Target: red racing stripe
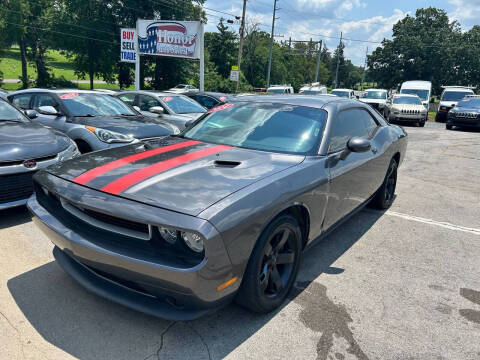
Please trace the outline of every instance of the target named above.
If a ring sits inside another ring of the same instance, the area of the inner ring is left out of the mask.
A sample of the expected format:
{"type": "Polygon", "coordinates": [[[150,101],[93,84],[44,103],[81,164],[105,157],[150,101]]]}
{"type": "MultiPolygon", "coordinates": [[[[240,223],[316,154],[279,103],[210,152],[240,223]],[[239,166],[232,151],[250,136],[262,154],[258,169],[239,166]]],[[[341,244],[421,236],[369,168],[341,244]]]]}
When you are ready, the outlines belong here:
{"type": "Polygon", "coordinates": [[[222,145],[218,145],[209,148],[200,150],[160,162],[142,169],[140,169],[122,177],[112,182],[101,189],[103,191],[112,194],[118,194],[132,186],[139,183],[144,180],[174,167],[184,164],[184,163],[199,159],[210,155],[224,151],[233,148],[230,146],[222,145]]]}
{"type": "Polygon", "coordinates": [[[87,171],[74,179],[73,178],[73,182],[84,185],[90,181],[103,174],[117,168],[139,160],[154,156],[160,154],[178,149],[195,145],[200,143],[199,141],[195,141],[191,140],[150,150],[141,153],[135,154],[110,162],[106,164],[87,171]]]}

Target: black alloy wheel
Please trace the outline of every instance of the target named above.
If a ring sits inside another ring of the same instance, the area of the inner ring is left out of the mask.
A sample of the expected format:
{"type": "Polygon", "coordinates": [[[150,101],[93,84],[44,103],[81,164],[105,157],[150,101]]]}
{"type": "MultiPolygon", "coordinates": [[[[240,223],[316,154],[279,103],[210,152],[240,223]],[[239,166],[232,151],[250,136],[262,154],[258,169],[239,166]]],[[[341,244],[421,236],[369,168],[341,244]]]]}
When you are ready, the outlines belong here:
{"type": "Polygon", "coordinates": [[[290,215],[286,214],[278,217],[270,223],[264,231],[255,245],[242,280],[242,283],[236,298],[236,302],[250,310],[261,313],[267,313],[281,305],[291,289],[298,273],[302,247],[302,237],[300,228],[296,219],[290,215]]]}
{"type": "Polygon", "coordinates": [[[386,174],[384,181],[372,200],[372,205],[379,209],[386,209],[390,207],[393,203],[396,186],[397,180],[397,171],[398,165],[395,159],[392,159],[386,174]]]}

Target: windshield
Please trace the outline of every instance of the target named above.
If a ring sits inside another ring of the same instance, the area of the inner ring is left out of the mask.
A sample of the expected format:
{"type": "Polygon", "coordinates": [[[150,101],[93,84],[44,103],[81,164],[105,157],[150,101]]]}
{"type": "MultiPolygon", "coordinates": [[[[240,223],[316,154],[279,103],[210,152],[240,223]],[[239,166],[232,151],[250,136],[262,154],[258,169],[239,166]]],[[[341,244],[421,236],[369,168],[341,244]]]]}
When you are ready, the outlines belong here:
{"type": "Polygon", "coordinates": [[[446,91],[442,94],[441,101],[458,101],[464,98],[465,96],[473,94],[473,92],[469,92],[451,91],[446,91]]]}
{"type": "Polygon", "coordinates": [[[12,121],[17,122],[19,121],[24,122],[28,122],[27,118],[26,117],[22,115],[22,113],[5,101],[0,100],[0,121],[12,121]]]}
{"type": "Polygon", "coordinates": [[[184,132],[184,137],[205,142],[228,145],[275,152],[297,154],[315,154],[322,136],[327,115],[324,110],[301,106],[286,105],[275,103],[241,103],[227,104],[213,109],[193,126],[184,132]]]}
{"type": "Polygon", "coordinates": [[[286,89],[282,88],[271,88],[267,90],[267,93],[280,94],[282,94],[286,92],[286,89]]]}
{"type": "Polygon", "coordinates": [[[384,91],[367,91],[363,96],[362,94],[362,98],[377,99],[387,99],[387,93],[384,91]]]}
{"type": "Polygon", "coordinates": [[[333,90],[332,89],[331,94],[341,97],[349,97],[349,92],[347,91],[343,91],[333,90]]]}
{"type": "Polygon", "coordinates": [[[422,105],[422,103],[418,97],[410,97],[404,96],[400,96],[398,97],[394,97],[393,102],[393,104],[405,104],[418,105],[422,105]]]}
{"type": "Polygon", "coordinates": [[[179,96],[166,96],[162,98],[162,99],[171,110],[175,113],[179,114],[198,113],[203,113],[207,110],[195,101],[187,97],[179,96]]]}
{"type": "Polygon", "coordinates": [[[412,89],[402,89],[401,92],[403,94],[407,94],[416,95],[423,101],[427,101],[428,99],[429,92],[428,90],[412,89]]]}
{"type": "Polygon", "coordinates": [[[468,98],[458,102],[459,103],[455,106],[460,107],[476,108],[480,109],[480,99],[478,98],[468,98]]]}
{"type": "Polygon", "coordinates": [[[174,87],[176,89],[183,89],[187,87],[188,86],[184,84],[180,84],[174,87]]]}
{"type": "Polygon", "coordinates": [[[306,95],[317,95],[322,94],[322,91],[320,90],[304,90],[300,93],[306,95]]]}
{"type": "Polygon", "coordinates": [[[96,116],[119,115],[128,115],[132,116],[137,114],[120,100],[109,95],[88,93],[80,93],[72,92],[70,93],[64,93],[59,95],[62,102],[72,116],[96,116]]]}

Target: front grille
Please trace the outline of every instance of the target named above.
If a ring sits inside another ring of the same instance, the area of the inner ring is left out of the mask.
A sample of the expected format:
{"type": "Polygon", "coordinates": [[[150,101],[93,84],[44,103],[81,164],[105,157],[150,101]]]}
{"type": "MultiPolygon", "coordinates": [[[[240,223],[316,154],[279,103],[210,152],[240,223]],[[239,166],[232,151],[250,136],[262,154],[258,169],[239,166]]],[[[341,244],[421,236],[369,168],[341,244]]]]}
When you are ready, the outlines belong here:
{"type": "Polygon", "coordinates": [[[33,191],[33,183],[32,178],[35,172],[31,172],[23,173],[6,175],[0,176],[0,203],[6,203],[26,199],[32,195],[33,191]]]}
{"type": "Polygon", "coordinates": [[[420,110],[401,110],[401,113],[404,114],[420,114],[420,110]]]}
{"type": "Polygon", "coordinates": [[[113,216],[93,210],[79,207],[63,199],[60,199],[62,206],[66,210],[72,215],[78,218],[78,219],[91,225],[109,231],[118,233],[123,235],[130,236],[144,240],[149,240],[151,236],[151,233],[149,225],[113,216]]]}
{"type": "Polygon", "coordinates": [[[19,160],[9,161],[0,162],[0,167],[5,166],[9,166],[20,165],[24,163],[26,161],[35,161],[37,164],[42,162],[44,161],[48,161],[56,158],[57,154],[54,154],[52,155],[36,158],[19,160]]]}
{"type": "Polygon", "coordinates": [[[478,115],[477,113],[460,113],[456,112],[458,113],[451,113],[451,115],[453,118],[460,119],[476,119],[478,115]]]}

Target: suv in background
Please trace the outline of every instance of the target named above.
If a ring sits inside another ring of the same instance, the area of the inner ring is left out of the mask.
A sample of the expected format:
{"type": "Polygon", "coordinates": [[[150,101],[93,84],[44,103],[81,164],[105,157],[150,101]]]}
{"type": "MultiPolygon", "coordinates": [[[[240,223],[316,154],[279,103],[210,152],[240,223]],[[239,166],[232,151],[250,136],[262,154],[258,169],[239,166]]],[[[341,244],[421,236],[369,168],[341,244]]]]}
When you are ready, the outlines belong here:
{"type": "Polygon", "coordinates": [[[448,113],[451,109],[457,105],[457,103],[469,95],[473,95],[475,93],[473,91],[474,87],[458,86],[442,86],[443,90],[438,108],[435,118],[435,122],[446,122],[448,117],[448,113]]]}
{"type": "Polygon", "coordinates": [[[339,88],[337,89],[333,89],[330,93],[330,94],[335,95],[339,97],[343,97],[351,99],[357,99],[357,98],[353,89],[343,89],[339,88]]]}
{"type": "Polygon", "coordinates": [[[291,85],[272,85],[267,89],[267,93],[270,94],[292,94],[294,93],[294,89],[293,88],[291,85]]]}
{"type": "Polygon", "coordinates": [[[367,89],[363,95],[361,96],[359,100],[369,105],[380,113],[386,118],[387,116],[387,109],[388,91],[384,89],[367,89]]]}
{"type": "Polygon", "coordinates": [[[199,89],[192,85],[182,84],[181,84],[169,89],[168,92],[178,93],[182,93],[195,91],[199,91],[199,89]]]}
{"type": "Polygon", "coordinates": [[[301,87],[299,91],[299,94],[308,95],[322,95],[327,94],[327,89],[324,85],[320,85],[320,83],[316,82],[317,83],[307,84],[301,87]]]}

